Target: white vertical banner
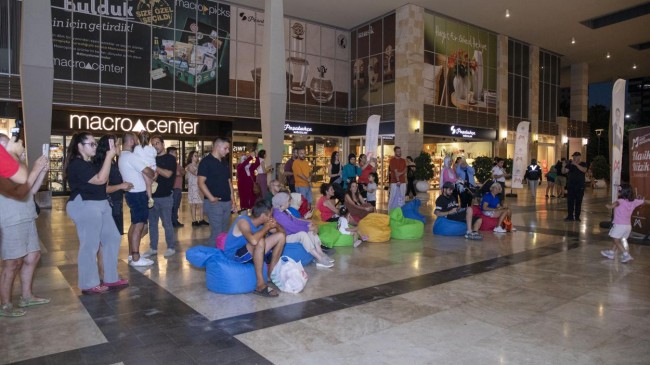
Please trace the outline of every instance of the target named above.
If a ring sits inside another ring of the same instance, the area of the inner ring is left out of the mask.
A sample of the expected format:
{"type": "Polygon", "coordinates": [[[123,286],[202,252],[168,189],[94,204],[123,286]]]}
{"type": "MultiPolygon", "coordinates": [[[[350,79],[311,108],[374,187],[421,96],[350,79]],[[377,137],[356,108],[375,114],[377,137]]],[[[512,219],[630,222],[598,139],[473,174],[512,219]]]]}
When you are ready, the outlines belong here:
{"type": "Polygon", "coordinates": [[[611,126],[610,130],[611,136],[611,152],[610,156],[611,176],[611,201],[618,199],[618,188],[621,182],[622,155],[624,132],[625,100],[626,80],[622,79],[618,79],[614,84],[612,92],[611,126]]]}
{"type": "Polygon", "coordinates": [[[516,132],[515,147],[513,162],[512,182],[511,184],[512,188],[523,188],[522,182],[526,171],[528,161],[529,125],[531,123],[527,121],[523,121],[518,124],[516,132]]]}
{"type": "Polygon", "coordinates": [[[379,126],[381,117],[378,115],[371,115],[368,119],[367,123],[365,143],[365,153],[369,161],[372,157],[376,158],[377,156],[378,137],[379,131],[379,126]]]}

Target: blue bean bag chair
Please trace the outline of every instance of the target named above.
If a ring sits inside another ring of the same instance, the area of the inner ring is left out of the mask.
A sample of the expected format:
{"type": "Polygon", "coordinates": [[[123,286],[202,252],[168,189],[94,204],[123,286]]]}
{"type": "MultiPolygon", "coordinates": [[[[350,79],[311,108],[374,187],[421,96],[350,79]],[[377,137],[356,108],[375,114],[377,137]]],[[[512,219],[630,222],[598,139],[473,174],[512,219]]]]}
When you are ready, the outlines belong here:
{"type": "MultiPolygon", "coordinates": [[[[235,294],[250,293],[256,289],[256,279],[253,263],[242,264],[231,260],[226,257],[222,251],[216,248],[203,246],[195,246],[186,251],[186,259],[193,265],[197,267],[206,269],[206,287],[211,291],[222,294],[235,294]]],[[[267,265],[263,265],[263,278],[268,281],[267,265]]]]}
{"type": "Polygon", "coordinates": [[[299,243],[286,243],[283,252],[282,256],[287,256],[291,258],[297,262],[301,262],[302,265],[306,265],[310,263],[314,260],[313,256],[305,250],[302,244],[298,242],[299,243]]]}
{"type": "Polygon", "coordinates": [[[401,207],[403,216],[406,218],[418,220],[425,224],[426,224],[426,218],[418,211],[421,205],[421,201],[418,199],[414,199],[401,207]]]}
{"type": "Polygon", "coordinates": [[[466,223],[450,220],[445,217],[438,217],[435,221],[433,227],[433,234],[437,235],[448,236],[463,236],[466,232],[466,223]]]}

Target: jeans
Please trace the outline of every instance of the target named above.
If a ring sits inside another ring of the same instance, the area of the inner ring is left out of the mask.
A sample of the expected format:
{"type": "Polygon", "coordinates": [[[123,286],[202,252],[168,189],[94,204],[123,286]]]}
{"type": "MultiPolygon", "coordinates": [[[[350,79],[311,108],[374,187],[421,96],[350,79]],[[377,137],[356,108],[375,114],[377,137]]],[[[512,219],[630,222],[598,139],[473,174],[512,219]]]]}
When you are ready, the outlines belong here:
{"type": "Polygon", "coordinates": [[[539,182],[539,180],[528,180],[528,184],[531,191],[531,195],[534,199],[536,196],[537,189],[539,182]]]}
{"type": "Polygon", "coordinates": [[[174,223],[178,222],[178,214],[181,202],[182,196],[182,191],[180,188],[177,188],[173,189],[173,202],[172,215],[171,220],[172,218],[172,223],[174,223]]]}
{"type": "Polygon", "coordinates": [[[213,247],[216,242],[216,238],[220,233],[229,231],[230,219],[232,204],[230,201],[218,201],[213,204],[208,200],[204,200],[204,214],[208,216],[211,232],[207,245],[213,247]]]}
{"type": "Polygon", "coordinates": [[[311,187],[296,187],[296,192],[301,194],[301,195],[305,197],[310,205],[313,204],[313,199],[312,194],[311,187]]]}
{"type": "Polygon", "coordinates": [[[173,198],[171,195],[166,197],[154,197],[154,206],[149,211],[149,224],[150,246],[152,250],[157,250],[159,237],[158,223],[159,217],[162,221],[162,223],[165,234],[165,238],[168,249],[175,249],[175,242],[174,231],[171,218],[173,203],[173,198]]]}
{"type": "Polygon", "coordinates": [[[388,210],[404,206],[404,200],[406,189],[406,183],[402,183],[398,185],[397,183],[390,183],[390,195],[388,205],[388,210]]]}

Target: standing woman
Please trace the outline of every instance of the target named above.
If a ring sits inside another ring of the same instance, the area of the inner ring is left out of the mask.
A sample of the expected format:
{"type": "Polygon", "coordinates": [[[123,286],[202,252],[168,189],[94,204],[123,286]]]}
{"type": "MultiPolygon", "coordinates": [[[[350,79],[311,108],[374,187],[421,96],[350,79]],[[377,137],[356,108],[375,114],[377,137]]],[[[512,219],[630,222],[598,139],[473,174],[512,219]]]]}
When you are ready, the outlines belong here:
{"type": "Polygon", "coordinates": [[[259,165],[257,168],[257,174],[256,181],[259,185],[260,189],[260,193],[259,197],[264,199],[267,195],[268,189],[267,173],[273,171],[273,167],[267,167],[265,163],[265,159],[266,151],[263,149],[258,152],[257,157],[258,162],[259,160],[259,165]]]}
{"type": "Polygon", "coordinates": [[[416,166],[411,156],[407,156],[406,161],[407,159],[407,187],[406,196],[411,197],[416,197],[417,193],[415,189],[414,182],[415,178],[414,177],[416,166]],[[412,196],[411,195],[412,192],[412,196]]]}
{"type": "Polygon", "coordinates": [[[191,151],[188,155],[185,168],[188,185],[188,199],[190,206],[190,210],[192,221],[192,226],[199,226],[203,224],[203,202],[204,198],[198,186],[198,179],[197,175],[198,169],[199,159],[196,151],[191,151]]]}
{"type": "Polygon", "coordinates": [[[112,159],[116,154],[115,148],[108,149],[100,170],[90,161],[96,154],[97,144],[91,134],[87,132],[80,132],[73,135],[67,151],[65,166],[66,178],[70,187],[70,197],[66,206],[66,210],[75,224],[80,245],[78,256],[78,286],[84,294],[97,294],[105,292],[111,288],[127,286],[129,281],[118,278],[117,265],[117,259],[121,237],[112,217],[112,210],[107,200],[106,185],[108,181],[112,159]],[[99,276],[97,262],[97,254],[101,245],[102,249],[102,259],[104,272],[102,285],[99,276]]]}
{"type": "Polygon", "coordinates": [[[496,158],[496,163],[493,167],[491,171],[492,172],[492,176],[496,182],[497,182],[501,185],[502,189],[498,196],[503,203],[505,196],[504,192],[505,188],[506,177],[510,176],[506,171],[504,167],[505,160],[502,158],[496,158]]]}
{"type": "Polygon", "coordinates": [[[250,209],[253,207],[255,200],[254,188],[255,172],[259,163],[259,158],[251,164],[252,159],[255,158],[255,152],[251,152],[253,153],[242,156],[240,162],[236,167],[237,185],[240,202],[240,211],[250,209]]]}
{"type": "Polygon", "coordinates": [[[340,159],[338,151],[334,151],[331,155],[330,163],[328,167],[329,183],[332,184],[336,184],[341,185],[342,181],[342,175],[340,159]]]}
{"type": "Polygon", "coordinates": [[[376,168],[369,161],[365,154],[361,154],[359,157],[359,164],[361,172],[358,181],[359,185],[359,189],[364,199],[367,197],[366,188],[369,182],[369,175],[374,172],[376,172],[376,168]]]}
{"type": "Polygon", "coordinates": [[[352,152],[348,157],[348,163],[343,168],[342,176],[343,182],[343,188],[346,190],[350,181],[356,181],[356,178],[361,175],[361,169],[356,163],[356,155],[352,152]]]}

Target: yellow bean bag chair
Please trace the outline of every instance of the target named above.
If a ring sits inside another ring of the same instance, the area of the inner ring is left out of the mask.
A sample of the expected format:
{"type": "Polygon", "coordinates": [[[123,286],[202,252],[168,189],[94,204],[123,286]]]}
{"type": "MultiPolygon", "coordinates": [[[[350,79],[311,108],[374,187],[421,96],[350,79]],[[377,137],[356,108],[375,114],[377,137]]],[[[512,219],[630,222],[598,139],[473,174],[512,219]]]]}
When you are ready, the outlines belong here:
{"type": "Polygon", "coordinates": [[[311,221],[312,220],[315,224],[320,225],[322,225],[327,223],[329,222],[322,221],[321,216],[320,210],[316,209],[313,210],[311,221]]]}
{"type": "Polygon", "coordinates": [[[363,236],[367,236],[369,242],[386,242],[390,240],[391,236],[390,219],[388,215],[376,213],[370,213],[358,223],[358,232],[363,236]]]}

